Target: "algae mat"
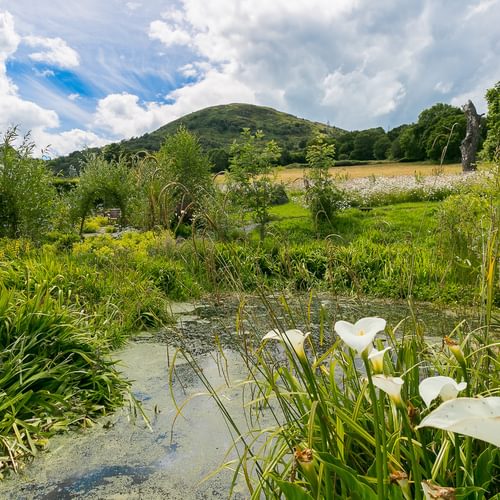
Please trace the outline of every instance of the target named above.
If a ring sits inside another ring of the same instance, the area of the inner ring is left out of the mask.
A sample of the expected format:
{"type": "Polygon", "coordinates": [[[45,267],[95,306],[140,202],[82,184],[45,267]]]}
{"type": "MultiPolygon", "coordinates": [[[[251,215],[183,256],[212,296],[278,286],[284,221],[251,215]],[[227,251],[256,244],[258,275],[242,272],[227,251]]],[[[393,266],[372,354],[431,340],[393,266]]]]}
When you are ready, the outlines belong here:
{"type": "MultiPolygon", "coordinates": [[[[133,392],[150,416],[150,430],[139,416],[131,423],[129,410],[125,408],[110,417],[101,419],[93,429],[59,436],[51,440],[49,450],[38,457],[20,476],[9,479],[0,485],[0,497],[8,499],[164,499],[227,498],[232,475],[229,471],[225,471],[203,482],[199,482],[221,465],[232,440],[222,417],[213,400],[207,396],[195,396],[185,407],[182,417],[178,418],[172,432],[172,423],[177,411],[170,395],[167,345],[159,343],[132,342],[118,354],[124,374],[133,381],[133,392]]],[[[241,391],[224,386],[228,375],[234,381],[243,377],[244,370],[239,355],[226,351],[229,374],[221,372],[221,363],[211,355],[199,356],[198,361],[205,375],[217,387],[221,387],[224,401],[234,415],[243,417],[241,391]]],[[[177,400],[182,403],[187,397],[206,391],[189,364],[176,363],[173,391],[177,400]]],[[[236,499],[245,497],[237,494],[236,499]]]]}

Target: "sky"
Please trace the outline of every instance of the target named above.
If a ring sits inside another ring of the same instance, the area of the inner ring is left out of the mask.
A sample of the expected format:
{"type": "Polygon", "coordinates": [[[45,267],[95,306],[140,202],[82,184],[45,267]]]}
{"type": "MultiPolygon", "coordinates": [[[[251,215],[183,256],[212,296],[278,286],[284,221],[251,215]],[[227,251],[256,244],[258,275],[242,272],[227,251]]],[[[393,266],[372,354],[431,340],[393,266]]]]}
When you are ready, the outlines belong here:
{"type": "Polygon", "coordinates": [[[387,130],[401,124],[415,122],[422,110],[440,101],[461,107],[470,98],[481,113],[486,111],[484,92],[500,79],[500,0],[45,0],[0,0],[0,133],[17,124],[21,135],[29,131],[39,153],[53,157],[81,149],[142,135],[188,113],[213,105],[241,102],[268,106],[294,115],[351,130],[380,126],[387,130]]]}

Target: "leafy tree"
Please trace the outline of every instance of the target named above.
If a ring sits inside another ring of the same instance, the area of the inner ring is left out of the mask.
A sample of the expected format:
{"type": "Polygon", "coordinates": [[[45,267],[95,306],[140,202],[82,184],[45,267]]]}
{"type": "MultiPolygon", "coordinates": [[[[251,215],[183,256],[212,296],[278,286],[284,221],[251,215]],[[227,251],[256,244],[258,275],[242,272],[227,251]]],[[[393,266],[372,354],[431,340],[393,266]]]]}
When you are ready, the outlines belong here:
{"type": "Polygon", "coordinates": [[[275,141],[263,142],[264,134],[259,130],[253,135],[248,128],[244,128],[241,134],[241,140],[233,142],[230,152],[230,188],[238,204],[252,212],[255,220],[259,225],[261,241],[265,236],[265,225],[269,218],[269,207],[272,201],[273,189],[273,183],[270,177],[272,166],[280,157],[281,151],[275,141]]]}
{"type": "Polygon", "coordinates": [[[160,149],[155,155],[161,178],[166,184],[162,187],[168,195],[179,212],[195,211],[202,208],[205,195],[212,188],[211,165],[209,158],[203,151],[196,136],[182,125],[173,136],[168,137],[160,149]]]}
{"type": "Polygon", "coordinates": [[[229,153],[223,148],[214,148],[208,151],[208,156],[210,161],[212,165],[212,172],[217,173],[223,171],[228,170],[229,166],[229,153]]]}
{"type": "Polygon", "coordinates": [[[329,173],[329,168],[334,165],[335,152],[335,148],[334,144],[328,144],[324,134],[318,134],[315,139],[307,148],[306,158],[310,169],[305,177],[306,181],[306,197],[317,232],[327,223],[330,227],[342,196],[341,192],[336,187],[329,173]]]}
{"type": "Polygon", "coordinates": [[[350,155],[350,159],[363,160],[369,160],[374,159],[374,143],[380,138],[385,136],[385,131],[381,128],[374,128],[361,131],[356,133],[354,140],[354,147],[350,155]]]}
{"type": "Polygon", "coordinates": [[[465,128],[466,122],[465,117],[461,109],[447,104],[439,103],[421,112],[417,123],[417,127],[420,137],[420,146],[425,152],[425,157],[438,162],[444,154],[444,159],[451,161],[455,161],[459,160],[461,156],[460,149],[460,144],[465,134],[465,128]]]}
{"type": "Polygon", "coordinates": [[[383,160],[387,158],[391,147],[391,142],[387,135],[383,134],[373,143],[373,156],[378,160],[383,160]]]}
{"type": "Polygon", "coordinates": [[[0,151],[0,236],[16,237],[27,237],[38,241],[50,228],[58,202],[57,194],[52,182],[53,178],[44,161],[32,157],[34,145],[26,136],[18,148],[12,145],[18,138],[15,127],[6,133],[0,151]]]}
{"type": "Polygon", "coordinates": [[[483,146],[483,152],[482,154],[485,159],[492,160],[500,155],[500,81],[495,84],[495,86],[487,90],[485,97],[488,105],[488,110],[486,123],[487,125],[487,136],[483,146]]]}
{"type": "Polygon", "coordinates": [[[69,194],[74,218],[80,219],[80,234],[82,233],[85,219],[97,205],[101,205],[105,208],[118,207],[121,211],[121,224],[125,223],[129,215],[128,211],[131,199],[134,192],[134,183],[133,172],[129,167],[126,161],[121,157],[116,161],[107,162],[101,155],[89,153],[82,164],[79,185],[69,194]]]}
{"type": "Polygon", "coordinates": [[[420,137],[420,133],[419,129],[415,123],[406,127],[399,137],[399,143],[401,151],[405,159],[412,160],[423,160],[425,157],[425,152],[421,145],[420,137]]]}
{"type": "Polygon", "coordinates": [[[387,136],[391,142],[391,146],[388,152],[388,156],[392,159],[398,160],[404,157],[404,153],[401,146],[400,139],[402,133],[408,126],[407,124],[403,124],[388,131],[387,136]]]}

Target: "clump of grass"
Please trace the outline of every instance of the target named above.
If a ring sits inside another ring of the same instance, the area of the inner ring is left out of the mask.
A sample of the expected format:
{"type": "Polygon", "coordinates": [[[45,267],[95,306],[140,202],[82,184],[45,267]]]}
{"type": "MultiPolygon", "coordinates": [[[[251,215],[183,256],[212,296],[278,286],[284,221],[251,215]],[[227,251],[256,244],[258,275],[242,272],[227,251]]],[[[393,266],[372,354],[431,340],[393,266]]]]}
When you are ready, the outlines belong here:
{"type": "Polygon", "coordinates": [[[48,438],[57,432],[76,426],[90,426],[94,418],[122,405],[129,384],[120,377],[108,355],[108,346],[89,332],[87,328],[87,318],[75,309],[65,306],[66,299],[60,291],[54,296],[50,287],[46,284],[37,285],[33,291],[9,291],[0,285],[0,395],[0,473],[7,468],[19,469],[20,460],[36,453],[37,449],[45,447],[48,438]]]}

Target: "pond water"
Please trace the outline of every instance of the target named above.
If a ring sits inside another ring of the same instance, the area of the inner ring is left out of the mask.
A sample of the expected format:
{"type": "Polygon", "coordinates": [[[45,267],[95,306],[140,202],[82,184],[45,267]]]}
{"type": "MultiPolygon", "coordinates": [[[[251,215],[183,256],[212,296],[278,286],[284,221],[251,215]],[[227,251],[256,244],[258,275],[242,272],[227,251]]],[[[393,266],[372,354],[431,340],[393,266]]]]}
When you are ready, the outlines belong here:
{"type": "MultiPolygon", "coordinates": [[[[241,427],[245,428],[242,393],[237,384],[246,377],[245,365],[240,355],[234,349],[236,337],[244,342],[258,342],[262,335],[278,322],[317,333],[324,324],[327,342],[333,322],[339,319],[356,320],[363,316],[378,315],[387,318],[392,325],[411,315],[407,305],[373,301],[363,303],[320,295],[311,300],[307,295],[288,298],[286,304],[278,297],[267,297],[262,300],[246,297],[244,303],[234,297],[225,297],[215,304],[178,304],[171,307],[177,318],[177,324],[160,332],[140,335],[116,354],[123,374],[133,382],[133,393],[142,403],[150,422],[149,428],[139,414],[133,422],[128,407],[102,419],[92,428],[55,437],[51,440],[49,450],[43,453],[19,475],[0,484],[0,497],[7,499],[62,499],[79,498],[92,499],[227,498],[233,474],[228,470],[201,481],[232,456],[224,457],[233,440],[215,402],[205,394],[206,389],[190,365],[179,356],[170,388],[169,369],[177,346],[183,346],[192,352],[205,377],[217,388],[225,405],[241,427]],[[172,427],[177,411],[172,400],[172,393],[179,404],[192,397],[172,427]],[[220,346],[219,355],[214,350],[214,342],[220,346]]],[[[458,316],[427,306],[418,306],[414,312],[426,324],[427,334],[438,342],[442,335],[450,332],[459,320],[458,316]]],[[[235,498],[248,498],[242,483],[236,487],[235,498]]],[[[400,331],[414,331],[417,323],[413,318],[400,331]]]]}

